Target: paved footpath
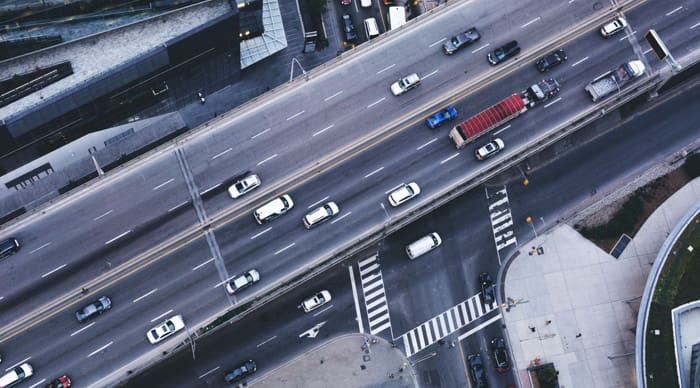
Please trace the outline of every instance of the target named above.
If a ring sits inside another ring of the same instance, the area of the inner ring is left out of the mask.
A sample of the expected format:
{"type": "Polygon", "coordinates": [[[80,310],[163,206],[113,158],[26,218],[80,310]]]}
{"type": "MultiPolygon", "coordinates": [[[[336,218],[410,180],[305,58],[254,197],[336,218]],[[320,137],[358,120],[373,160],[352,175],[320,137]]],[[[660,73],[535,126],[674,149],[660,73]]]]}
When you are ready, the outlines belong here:
{"type": "Polygon", "coordinates": [[[663,203],[649,218],[618,259],[601,250],[567,225],[560,226],[522,246],[505,274],[505,296],[520,302],[504,314],[510,343],[522,387],[530,387],[526,369],[536,358],[542,363],[553,362],[559,373],[560,386],[567,388],[637,387],[634,377],[634,353],[636,317],[639,300],[652,264],[664,240],[677,222],[700,198],[700,177],[689,183],[663,203]],[[530,254],[532,246],[542,246],[543,254],[530,254]]]}
{"type": "Polygon", "coordinates": [[[250,385],[259,388],[267,387],[274,388],[284,387],[303,388],[362,388],[377,388],[381,387],[396,388],[418,387],[416,376],[410,365],[406,364],[403,371],[399,371],[404,365],[406,358],[398,348],[394,348],[385,340],[377,338],[378,342],[370,345],[370,354],[366,353],[362,348],[364,341],[364,334],[348,334],[334,339],[312,350],[289,362],[250,385]]]}

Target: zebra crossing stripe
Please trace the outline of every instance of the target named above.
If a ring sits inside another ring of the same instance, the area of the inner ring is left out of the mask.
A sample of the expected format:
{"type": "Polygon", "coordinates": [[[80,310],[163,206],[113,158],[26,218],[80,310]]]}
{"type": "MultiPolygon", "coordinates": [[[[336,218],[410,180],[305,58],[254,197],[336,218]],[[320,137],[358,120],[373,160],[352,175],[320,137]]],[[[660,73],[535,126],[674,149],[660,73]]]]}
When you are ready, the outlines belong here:
{"type": "Polygon", "coordinates": [[[409,336],[405,335],[403,336],[404,348],[406,352],[406,356],[409,357],[414,353],[412,352],[409,344],[408,337],[409,336]]]}
{"type": "Polygon", "coordinates": [[[481,301],[480,301],[478,297],[475,301],[477,312],[477,316],[480,316],[484,314],[484,310],[483,310],[481,301]]]}
{"type": "Polygon", "coordinates": [[[425,328],[425,329],[427,340],[428,345],[432,344],[434,341],[433,337],[432,336],[432,332],[430,329],[430,322],[427,322],[422,325],[421,326],[425,328]]]}
{"type": "Polygon", "coordinates": [[[382,295],[384,294],[384,290],[380,288],[380,289],[373,292],[369,294],[366,294],[365,297],[366,300],[371,300],[380,295],[382,295]]]}
{"type": "Polygon", "coordinates": [[[442,314],[438,316],[438,319],[440,323],[440,328],[443,329],[439,332],[447,332],[447,328],[445,322],[445,318],[444,320],[443,314],[442,314]]]}
{"type": "Polygon", "coordinates": [[[364,268],[360,268],[360,274],[363,275],[369,272],[371,272],[379,268],[379,265],[375,262],[370,265],[370,266],[363,269],[364,268]]]}
{"type": "Polygon", "coordinates": [[[466,302],[464,302],[459,305],[459,306],[466,323],[469,323],[471,320],[469,318],[466,308],[466,302]]]}
{"type": "Polygon", "coordinates": [[[439,332],[438,318],[436,317],[431,320],[431,321],[433,328],[433,330],[436,334],[436,339],[440,337],[439,336],[440,330],[439,332]]]}
{"type": "Polygon", "coordinates": [[[421,349],[425,347],[426,345],[424,340],[422,326],[418,326],[415,331],[417,332],[419,343],[419,345],[421,349]]]}
{"type": "Polygon", "coordinates": [[[387,318],[387,322],[380,326],[375,328],[372,328],[370,332],[373,334],[378,333],[390,327],[391,325],[390,321],[388,319],[388,315],[387,318]]]}
{"type": "Polygon", "coordinates": [[[467,302],[468,304],[470,316],[473,320],[477,316],[475,312],[475,310],[473,306],[473,302],[474,298],[470,298],[467,302]]]}
{"type": "Polygon", "coordinates": [[[377,254],[366,259],[357,262],[360,267],[362,267],[366,264],[376,261],[377,257],[377,254]]]}
{"type": "Polygon", "coordinates": [[[385,302],[386,300],[386,299],[382,297],[383,298],[378,298],[378,299],[368,304],[366,304],[366,308],[369,310],[378,305],[385,302]]]}
{"type": "Polygon", "coordinates": [[[451,310],[455,317],[455,321],[458,327],[461,327],[465,325],[467,323],[463,321],[459,311],[459,306],[456,306],[451,309],[451,310]]]}
{"type": "Polygon", "coordinates": [[[368,312],[368,319],[370,319],[379,314],[384,312],[388,310],[388,306],[386,305],[384,305],[376,309],[371,312],[368,312]]]}
{"type": "Polygon", "coordinates": [[[416,341],[415,330],[412,330],[409,335],[410,335],[410,339],[412,344],[416,344],[416,341]]]}
{"type": "Polygon", "coordinates": [[[453,320],[451,312],[451,310],[449,310],[445,312],[446,318],[447,316],[447,321],[450,333],[456,330],[453,320]]]}

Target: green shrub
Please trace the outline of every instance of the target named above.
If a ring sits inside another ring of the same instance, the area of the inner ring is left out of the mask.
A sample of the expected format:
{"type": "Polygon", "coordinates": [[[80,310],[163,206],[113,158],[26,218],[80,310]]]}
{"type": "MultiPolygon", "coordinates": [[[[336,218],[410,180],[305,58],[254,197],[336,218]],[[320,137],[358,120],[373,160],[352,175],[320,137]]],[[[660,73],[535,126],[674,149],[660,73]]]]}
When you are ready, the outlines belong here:
{"type": "Polygon", "coordinates": [[[590,239],[606,239],[617,238],[622,234],[626,232],[631,231],[639,220],[639,218],[642,213],[644,204],[639,193],[634,193],[615,214],[607,224],[589,228],[585,228],[581,230],[581,234],[590,239]]]}
{"type": "Polygon", "coordinates": [[[700,153],[693,153],[687,157],[683,165],[684,170],[691,180],[699,176],[700,176],[700,153]]]}

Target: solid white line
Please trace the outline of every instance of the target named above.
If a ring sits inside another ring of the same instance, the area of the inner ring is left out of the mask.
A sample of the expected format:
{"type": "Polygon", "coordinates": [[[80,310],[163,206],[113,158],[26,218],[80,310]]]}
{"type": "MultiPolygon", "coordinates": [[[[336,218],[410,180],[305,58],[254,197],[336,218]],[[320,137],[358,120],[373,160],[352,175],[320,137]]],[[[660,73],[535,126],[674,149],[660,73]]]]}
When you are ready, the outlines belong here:
{"type": "Polygon", "coordinates": [[[441,161],[440,164],[443,164],[452,159],[458,156],[459,154],[459,152],[458,152],[453,155],[441,161]]]}
{"type": "Polygon", "coordinates": [[[250,238],[251,240],[254,239],[267,232],[272,229],[270,228],[272,227],[268,227],[268,228],[254,235],[250,238]]]}
{"type": "Polygon", "coordinates": [[[381,167],[377,169],[364,176],[364,178],[367,178],[383,170],[384,168],[385,167],[381,167]]]}
{"type": "Polygon", "coordinates": [[[87,356],[88,358],[91,357],[96,354],[102,351],[113,344],[113,342],[109,342],[109,343],[98,349],[94,351],[87,356]]]}
{"type": "Polygon", "coordinates": [[[305,114],[305,110],[303,110],[287,118],[286,121],[292,120],[293,119],[303,114],[304,112],[305,114]]]}
{"type": "Polygon", "coordinates": [[[397,64],[392,64],[378,71],[377,72],[376,74],[379,74],[392,68],[397,64]]]}
{"type": "Polygon", "coordinates": [[[666,16],[670,16],[678,11],[682,10],[683,8],[683,6],[680,6],[675,9],[666,13],[666,16]]]}
{"type": "Polygon", "coordinates": [[[24,363],[31,359],[31,356],[7,368],[5,371],[9,371],[15,368],[23,363],[24,363]]]}
{"type": "Polygon", "coordinates": [[[356,314],[356,320],[358,324],[358,332],[363,334],[364,330],[363,323],[361,314],[360,309],[358,295],[354,277],[353,266],[348,267],[349,272],[352,291],[356,314]]]}
{"type": "Polygon", "coordinates": [[[321,203],[325,201],[330,197],[328,195],[320,200],[308,206],[307,209],[310,209],[321,203]]]}
{"type": "Polygon", "coordinates": [[[271,130],[271,128],[268,128],[251,137],[251,139],[253,139],[271,130]]]}
{"type": "Polygon", "coordinates": [[[177,209],[178,208],[187,204],[188,202],[189,201],[184,201],[186,202],[183,202],[169,209],[168,212],[170,212],[177,209]]]}
{"type": "Polygon", "coordinates": [[[352,212],[350,211],[346,213],[339,217],[338,217],[332,221],[331,220],[331,224],[333,224],[352,214],[352,212]]]}
{"type": "Polygon", "coordinates": [[[232,149],[231,147],[230,147],[225,150],[215,155],[211,158],[212,160],[216,159],[225,154],[233,150],[232,149]]]}
{"type": "Polygon", "coordinates": [[[275,154],[265,159],[260,162],[257,163],[258,167],[259,166],[268,161],[278,156],[278,154],[275,154]]]}
{"type": "Polygon", "coordinates": [[[653,51],[654,50],[650,48],[648,49],[644,51],[643,50],[643,55],[647,55],[646,54],[653,51]]]}
{"type": "Polygon", "coordinates": [[[194,271],[213,261],[214,259],[213,257],[208,260],[192,268],[192,271],[194,271]]]}
{"type": "Polygon", "coordinates": [[[582,59],[572,64],[571,67],[574,67],[581,63],[585,61],[590,58],[587,56],[582,59]]]}
{"type": "Polygon", "coordinates": [[[385,101],[385,97],[382,98],[368,105],[367,108],[371,108],[373,106],[383,101],[384,99],[385,101]]]}
{"type": "Polygon", "coordinates": [[[433,71],[434,72],[429,73],[422,78],[425,79],[437,73],[438,71],[437,69],[433,71]]]}
{"type": "Polygon", "coordinates": [[[486,44],[472,51],[471,53],[475,53],[489,46],[491,44],[489,43],[486,44]]]}
{"type": "Polygon", "coordinates": [[[546,108],[554,104],[562,99],[563,98],[559,97],[554,100],[544,105],[543,107],[546,108]]]}
{"type": "Polygon", "coordinates": [[[511,124],[509,124],[503,128],[499,130],[494,132],[493,135],[497,135],[511,127],[511,124]]]}
{"type": "Polygon", "coordinates": [[[95,322],[92,322],[86,326],[76,331],[69,335],[71,336],[71,337],[87,329],[95,324],[95,322]]]}
{"type": "Polygon", "coordinates": [[[273,336],[257,345],[256,347],[258,347],[258,348],[271,341],[277,338],[276,334],[275,336],[273,336]]]}
{"type": "Polygon", "coordinates": [[[699,26],[700,26],[700,23],[697,23],[690,27],[691,30],[699,26]]]}
{"type": "Polygon", "coordinates": [[[328,310],[334,306],[332,305],[331,305],[326,308],[317,312],[318,313],[313,314],[314,318],[315,317],[324,312],[328,310]]]}
{"type": "Polygon", "coordinates": [[[313,137],[317,136],[317,135],[322,133],[329,129],[333,128],[334,126],[334,124],[331,124],[331,125],[325,128],[318,131],[311,136],[313,137]]]}
{"type": "Polygon", "coordinates": [[[63,264],[54,269],[42,275],[41,278],[44,278],[61,269],[65,267],[68,264],[63,264]]]}
{"type": "Polygon", "coordinates": [[[152,188],[152,190],[157,190],[162,187],[174,181],[174,178],[172,178],[152,188]]]}
{"type": "Polygon", "coordinates": [[[221,183],[219,183],[201,192],[200,195],[203,195],[215,189],[220,186],[221,186],[221,183]]]}
{"type": "Polygon", "coordinates": [[[129,230],[111,239],[106,242],[105,241],[105,245],[107,245],[113,242],[122,237],[123,237],[131,232],[131,230],[129,230]]]}
{"type": "Polygon", "coordinates": [[[291,244],[275,252],[274,255],[279,255],[277,254],[281,253],[286,250],[294,246],[295,244],[296,243],[291,243],[291,244]]]}
{"type": "Polygon", "coordinates": [[[46,378],[43,378],[43,379],[28,387],[30,388],[34,388],[41,385],[42,384],[46,381],[46,378]]]}
{"type": "Polygon", "coordinates": [[[388,194],[393,191],[405,185],[405,183],[402,183],[395,186],[387,191],[385,191],[385,194],[388,194]]]}
{"type": "Polygon", "coordinates": [[[439,138],[433,138],[433,139],[416,148],[416,150],[420,150],[430,144],[431,144],[437,140],[439,138]]]}
{"type": "Polygon", "coordinates": [[[41,249],[45,248],[45,247],[50,245],[52,243],[50,242],[49,242],[29,252],[31,254],[35,253],[35,252],[40,250],[41,249]]]}
{"type": "Polygon", "coordinates": [[[151,320],[152,323],[158,320],[159,320],[165,316],[166,316],[173,312],[172,308],[171,310],[168,311],[158,316],[151,320]]]}
{"type": "Polygon", "coordinates": [[[94,218],[93,220],[96,221],[99,219],[100,219],[112,213],[113,211],[114,210],[110,210],[106,212],[99,216],[94,218]]]}
{"type": "Polygon", "coordinates": [[[199,379],[201,379],[206,376],[220,369],[220,366],[218,366],[210,370],[199,376],[199,379]]]}
{"type": "Polygon", "coordinates": [[[499,314],[471,330],[462,334],[462,335],[458,336],[458,341],[460,341],[469,336],[480,330],[484,327],[489,325],[498,320],[503,316],[499,313],[499,314]]]}
{"type": "Polygon", "coordinates": [[[627,38],[634,34],[636,34],[637,31],[633,31],[628,35],[630,36],[625,36],[619,39],[619,41],[624,41],[622,40],[629,39],[627,38]]]}
{"type": "Polygon", "coordinates": [[[538,17],[528,22],[521,26],[521,28],[524,28],[531,24],[536,22],[540,20],[541,18],[542,17],[538,17]]]}
{"type": "Polygon", "coordinates": [[[132,303],[135,303],[144,298],[148,296],[157,291],[157,288],[154,289],[139,297],[133,300],[132,303]]]}
{"type": "Polygon", "coordinates": [[[436,45],[441,43],[447,39],[444,36],[443,38],[429,45],[429,47],[432,47],[436,45]]]}
{"type": "Polygon", "coordinates": [[[342,89],[341,91],[338,92],[324,99],[325,103],[326,102],[331,99],[343,93],[342,89]]]}

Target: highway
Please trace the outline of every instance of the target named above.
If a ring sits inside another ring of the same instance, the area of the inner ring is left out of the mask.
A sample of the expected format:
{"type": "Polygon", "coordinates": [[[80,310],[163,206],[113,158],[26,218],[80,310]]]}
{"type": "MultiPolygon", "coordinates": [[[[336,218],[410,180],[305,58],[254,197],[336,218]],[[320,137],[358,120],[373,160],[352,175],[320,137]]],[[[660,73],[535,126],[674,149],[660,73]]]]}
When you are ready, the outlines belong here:
{"type": "MultiPolygon", "coordinates": [[[[260,270],[264,280],[242,295],[244,301],[361,235],[365,231],[401,215],[438,192],[497,160],[479,165],[470,155],[472,146],[458,153],[446,137],[446,128],[430,132],[419,119],[409,120],[398,136],[394,136],[311,179],[288,182],[284,178],[340,146],[434,106],[446,104],[440,96],[455,93],[447,85],[459,86],[492,70],[483,58],[484,50],[444,58],[436,44],[434,51],[410,50],[407,60],[388,69],[386,53],[375,47],[299,87],[262,103],[255,111],[226,120],[228,126],[179,145],[179,152],[163,151],[149,159],[136,171],[119,174],[67,203],[60,204],[7,233],[19,237],[24,244],[22,252],[2,262],[1,319],[6,330],[16,318],[61,296],[67,296],[49,313],[31,319],[32,327],[24,327],[23,333],[4,340],[1,346],[8,366],[28,357],[50,375],[67,371],[90,384],[103,376],[105,363],[115,370],[142,356],[156,355],[168,345],[150,346],[144,339],[145,331],[169,314],[183,313],[188,326],[195,328],[209,317],[233,305],[237,300],[227,297],[219,283],[235,274],[254,267],[260,270]],[[212,259],[211,245],[200,234],[188,239],[178,249],[133,267],[133,271],[114,276],[114,269],[155,245],[217,217],[225,220],[213,232],[221,258],[212,259]],[[278,191],[274,183],[283,184],[297,204],[291,213],[265,226],[255,225],[250,211],[278,191]],[[233,202],[225,195],[225,183],[248,170],[261,174],[264,186],[245,200],[233,202]],[[332,222],[306,232],[299,219],[313,205],[324,200],[336,200],[342,211],[332,222]],[[102,294],[111,296],[115,307],[90,326],[76,324],[71,315],[80,306],[102,294]],[[402,182],[417,181],[424,190],[419,198],[397,209],[389,209],[385,194],[402,182]],[[389,95],[388,83],[408,71],[420,71],[424,79],[422,87],[397,99],[389,95]],[[371,63],[374,54],[375,76],[360,78],[368,82],[342,82],[351,73],[366,74],[359,62],[364,59],[371,63]],[[333,107],[306,102],[319,100],[324,94],[333,107]],[[90,295],[80,296],[79,289],[89,283],[90,295]],[[76,357],[56,359],[58,353],[71,354],[76,357]],[[189,204],[193,193],[199,213],[189,204]],[[335,82],[335,90],[321,81],[335,82]],[[475,68],[462,70],[468,63],[475,68]]],[[[581,87],[596,75],[634,56],[631,46],[617,39],[602,41],[596,30],[590,30],[566,47],[570,61],[549,74],[562,84],[561,100],[551,105],[538,107],[512,123],[501,135],[507,145],[505,156],[516,153],[539,133],[550,129],[591,105],[581,87]]],[[[453,18],[478,19],[483,43],[506,41],[511,35],[487,28],[498,13],[460,4],[447,13],[443,13],[383,43],[400,51],[401,42],[422,42],[427,46],[456,31],[443,27],[453,18]]],[[[464,118],[543,77],[528,63],[499,75],[503,78],[453,102],[464,118]]],[[[672,50],[697,50],[697,29],[689,30],[697,21],[698,5],[678,1],[687,10],[653,24],[672,50]]],[[[547,27],[518,38],[525,50],[591,12],[578,1],[575,10],[552,7],[534,25],[547,27]]],[[[645,4],[627,15],[635,29],[644,30],[652,15],[663,15],[659,8],[670,4],[645,4]]],[[[526,25],[536,13],[524,8],[510,11],[512,25],[526,25]]]]}
{"type": "MultiPolygon", "coordinates": [[[[508,210],[514,223],[511,228],[521,245],[534,237],[532,229],[525,221],[526,216],[534,217],[540,234],[575,212],[582,202],[592,198],[595,191],[606,192],[619,186],[698,139],[696,128],[700,120],[693,115],[693,102],[700,98],[700,86],[623,123],[617,118],[605,120],[607,133],[600,136],[601,129],[597,124],[584,130],[575,138],[554,146],[531,160],[530,185],[524,186],[518,172],[510,171],[475,189],[384,240],[375,248],[378,253],[391,326],[377,334],[403,347],[402,335],[479,293],[477,274],[485,270],[494,276],[499,266],[498,255],[504,257],[515,251],[515,244],[496,252],[494,239],[509,230],[495,231],[492,221],[497,210],[508,210]],[[407,259],[404,250],[406,244],[431,231],[436,231],[443,237],[443,246],[413,262],[407,259]],[[508,202],[497,207],[490,206],[502,198],[495,193],[501,190],[507,191],[508,202]]],[[[197,343],[195,361],[188,349],[131,381],[128,386],[171,386],[187,382],[187,386],[221,386],[223,373],[252,358],[258,362],[258,373],[248,381],[252,383],[282,363],[301,355],[318,344],[345,333],[358,332],[351,281],[355,283],[365,333],[369,331],[368,309],[364,298],[361,265],[374,252],[370,251],[348,260],[263,308],[248,318],[223,329],[218,333],[197,343]],[[333,302],[317,314],[304,314],[295,307],[308,293],[327,288],[333,295],[333,302]],[[299,334],[324,321],[316,338],[299,338],[299,334]]],[[[419,376],[437,370],[441,386],[467,386],[464,355],[481,352],[492,386],[506,386],[514,380],[512,373],[500,374],[496,372],[487,345],[492,338],[504,336],[500,319],[483,327],[460,343],[461,352],[435,343],[417,352],[410,360],[419,360],[435,351],[438,355],[417,364],[419,376]]],[[[476,318],[462,329],[467,332],[499,316],[500,310],[494,310],[476,318]]],[[[454,333],[443,338],[457,341],[454,333]]]]}

